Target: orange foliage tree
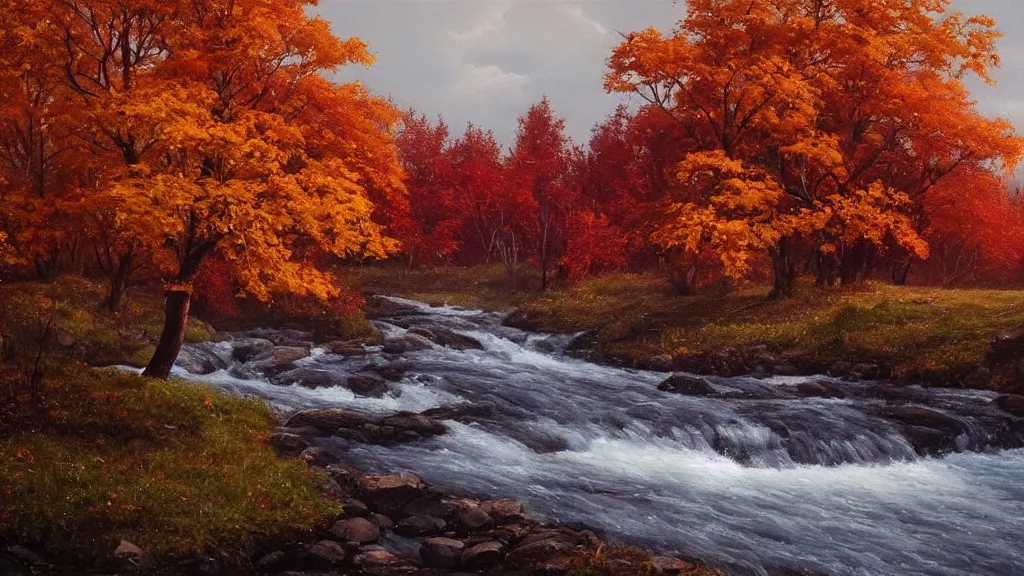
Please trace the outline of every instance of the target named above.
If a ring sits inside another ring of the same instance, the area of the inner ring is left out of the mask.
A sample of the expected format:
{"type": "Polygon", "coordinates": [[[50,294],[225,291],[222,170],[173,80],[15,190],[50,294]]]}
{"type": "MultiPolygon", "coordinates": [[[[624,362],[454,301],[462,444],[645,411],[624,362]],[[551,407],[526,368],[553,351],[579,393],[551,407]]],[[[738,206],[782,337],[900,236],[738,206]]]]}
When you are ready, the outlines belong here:
{"type": "Polygon", "coordinates": [[[330,297],[338,291],[331,279],[302,256],[315,250],[343,257],[355,255],[384,256],[398,248],[375,220],[371,195],[402,195],[401,171],[390,132],[401,116],[389,103],[370,94],[359,84],[335,85],[323,76],[347,64],[370,64],[372,59],[361,40],[334,38],[327,23],[304,12],[310,1],[208,0],[189,1],[70,0],[50,2],[55,21],[59,23],[67,85],[87,104],[87,130],[95,156],[118,159],[98,174],[103,179],[90,200],[97,213],[109,215],[108,227],[116,238],[111,250],[117,261],[143,258],[164,276],[166,291],[166,320],[157,349],[144,374],[166,379],[182,343],[189,312],[191,286],[204,261],[216,254],[243,290],[264,301],[276,292],[330,297]]]}
{"type": "Polygon", "coordinates": [[[0,8],[0,232],[7,240],[7,264],[34,267],[40,279],[47,280],[76,260],[84,243],[77,218],[76,201],[88,175],[75,120],[81,111],[81,104],[64,85],[60,54],[63,46],[53,40],[59,31],[50,17],[44,3],[29,2],[0,8]]]}
{"type": "Polygon", "coordinates": [[[920,258],[928,254],[915,213],[924,194],[946,175],[970,165],[987,169],[1015,166],[1022,146],[1007,121],[986,119],[976,112],[961,79],[969,72],[989,80],[988,69],[998,63],[992,19],[947,13],[947,0],[820,2],[808,0],[691,0],[685,18],[670,38],[653,29],[632,33],[613,52],[605,82],[606,90],[638,94],[673,117],[693,146],[677,169],[677,196],[665,207],[672,220],[653,235],[658,244],[697,255],[710,246],[730,277],[749,276],[759,254],[767,252],[772,263],[774,296],[789,295],[796,275],[795,251],[801,240],[814,246],[820,282],[853,281],[863,275],[865,246],[898,248],[920,258]]]}

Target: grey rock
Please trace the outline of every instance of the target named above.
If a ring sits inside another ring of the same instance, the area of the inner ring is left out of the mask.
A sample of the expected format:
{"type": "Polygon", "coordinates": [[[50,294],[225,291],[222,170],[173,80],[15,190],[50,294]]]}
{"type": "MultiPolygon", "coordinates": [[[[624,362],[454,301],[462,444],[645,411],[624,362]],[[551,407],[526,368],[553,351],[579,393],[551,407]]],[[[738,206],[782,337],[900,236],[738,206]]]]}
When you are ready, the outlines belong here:
{"type": "Polygon", "coordinates": [[[658,390],[665,392],[695,396],[707,396],[715,394],[715,390],[706,379],[694,375],[679,373],[670,377],[658,385],[658,390]]]}
{"type": "Polygon", "coordinates": [[[390,388],[384,379],[378,376],[366,374],[353,376],[347,379],[345,386],[358,396],[362,396],[380,398],[389,392],[390,388]]]}
{"type": "Polygon", "coordinates": [[[472,505],[468,505],[460,508],[455,514],[457,522],[463,527],[470,531],[475,531],[490,528],[494,523],[493,519],[485,512],[480,507],[472,505]]]}
{"type": "Polygon", "coordinates": [[[412,537],[421,536],[431,536],[443,533],[446,528],[446,523],[442,519],[424,515],[417,515],[404,518],[399,521],[394,530],[399,535],[412,537]]]}
{"type": "Polygon", "coordinates": [[[336,522],[330,529],[331,534],[343,542],[356,542],[360,544],[369,544],[378,541],[380,537],[380,530],[378,526],[372,522],[364,518],[357,517],[336,522]]]}
{"type": "Polygon", "coordinates": [[[310,568],[315,569],[326,569],[338,567],[344,564],[347,554],[343,546],[336,542],[329,540],[322,540],[309,547],[304,555],[304,564],[310,568]]]}
{"type": "Polygon", "coordinates": [[[114,552],[114,556],[118,558],[140,558],[144,555],[144,551],[136,545],[126,540],[121,540],[114,552]]]}
{"type": "Polygon", "coordinates": [[[993,401],[1000,409],[1019,418],[1024,418],[1024,396],[1018,395],[1004,395],[996,398],[993,401]]]}
{"type": "Polygon", "coordinates": [[[420,555],[425,566],[430,568],[453,569],[459,565],[465,546],[462,541],[441,537],[433,537],[426,540],[420,550],[420,555]]]}
{"type": "Polygon", "coordinates": [[[281,456],[294,456],[300,454],[306,449],[312,446],[312,441],[307,437],[287,432],[273,432],[269,439],[269,443],[281,456]]]}
{"type": "Polygon", "coordinates": [[[286,426],[291,427],[311,426],[326,435],[332,434],[341,428],[357,428],[367,424],[374,424],[376,420],[365,414],[347,409],[340,408],[338,409],[310,410],[297,413],[287,421],[286,426]]]}
{"type": "Polygon", "coordinates": [[[504,554],[504,545],[500,542],[492,541],[477,544],[463,551],[461,559],[463,565],[467,568],[476,570],[489,568],[501,562],[504,554]]]}
{"type": "Polygon", "coordinates": [[[499,525],[516,523],[522,521],[525,517],[524,505],[521,501],[503,499],[505,500],[499,500],[489,501],[481,503],[480,508],[486,513],[499,525]]]}

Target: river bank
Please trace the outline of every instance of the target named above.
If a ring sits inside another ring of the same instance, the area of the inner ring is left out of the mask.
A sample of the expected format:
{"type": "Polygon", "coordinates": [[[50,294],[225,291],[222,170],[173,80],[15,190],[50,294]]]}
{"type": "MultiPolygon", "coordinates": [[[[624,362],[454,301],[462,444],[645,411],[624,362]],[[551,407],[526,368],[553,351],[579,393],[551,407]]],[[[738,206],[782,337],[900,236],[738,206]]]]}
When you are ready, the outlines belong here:
{"type": "Polygon", "coordinates": [[[828,374],[853,379],[884,379],[900,384],[1021,392],[1015,371],[1024,348],[1013,342],[1003,365],[991,365],[993,340],[1024,325],[1024,291],[955,290],[921,287],[900,287],[869,283],[855,288],[822,290],[799,282],[793,299],[767,301],[765,287],[755,286],[726,291],[712,288],[695,296],[678,296],[662,276],[618,274],[588,279],[575,286],[540,293],[533,272],[523,267],[516,291],[510,291],[504,269],[494,266],[406,271],[400,268],[374,267],[346,269],[349,278],[367,293],[390,294],[436,304],[449,304],[493,310],[517,310],[507,321],[513,326],[542,332],[584,333],[575,346],[591,360],[618,365],[719,376],[828,374]]]}
{"type": "Polygon", "coordinates": [[[572,336],[526,332],[502,324],[504,313],[372,299],[382,340],[367,347],[322,346],[277,365],[267,364],[278,346],[273,330],[235,334],[230,341],[191,346],[184,366],[202,372],[187,377],[235,394],[258,395],[290,417],[288,434],[308,438],[352,467],[375,476],[409,471],[429,484],[488,498],[517,497],[544,522],[588,526],[615,541],[652,548],[675,557],[698,558],[733,575],[816,573],[837,576],[865,573],[893,575],[1002,574],[1020,571],[1016,525],[1023,497],[1014,478],[1024,472],[1022,420],[1002,408],[995,392],[904,387],[826,377],[696,377],[592,364],[567,353],[572,336]]]}
{"type": "MultiPolygon", "coordinates": [[[[100,313],[103,286],[80,278],[62,278],[53,284],[30,283],[0,286],[0,333],[4,344],[0,361],[0,574],[200,574],[205,575],[294,574],[441,575],[461,569],[498,574],[572,574],[582,576],[650,574],[713,574],[693,564],[655,556],[643,550],[604,546],[594,533],[541,521],[529,516],[521,503],[471,501],[465,492],[454,493],[406,474],[368,476],[342,463],[335,450],[307,449],[317,441],[301,428],[280,429],[278,416],[267,403],[194,381],[156,382],[142,379],[126,368],[96,369],[96,365],[138,366],[146,361],[159,327],[160,295],[134,292],[118,315],[100,313]],[[400,527],[409,494],[430,510],[446,529],[400,527]],[[377,521],[373,539],[358,532],[377,521]],[[380,511],[392,514],[394,524],[384,522],[380,511]],[[32,372],[40,376],[39,386],[32,385],[32,372]]],[[[267,371],[310,355],[314,335],[291,330],[260,366],[267,371]]],[[[188,333],[184,363],[190,346],[214,346],[229,335],[217,335],[209,325],[196,320],[188,333]]],[[[348,352],[361,354],[361,344],[348,339],[348,352]]],[[[187,367],[197,373],[210,373],[201,362],[187,367]]]]}
{"type": "MultiPolygon", "coordinates": [[[[220,334],[196,333],[179,358],[178,376],[193,381],[151,385],[130,374],[79,368],[48,384],[53,398],[38,427],[4,438],[5,465],[0,466],[1,549],[0,568],[23,566],[25,561],[139,573],[266,574],[304,572],[435,575],[485,567],[461,559],[485,551],[490,573],[592,576],[707,571],[697,564],[668,558],[700,558],[733,574],[852,574],[868,566],[876,574],[947,574],[966,567],[981,575],[1019,570],[1014,529],[1023,497],[1013,479],[1024,472],[1021,422],[990,392],[904,388],[827,377],[693,378],[585,362],[569,334],[536,334],[505,325],[505,314],[374,298],[368,308],[379,333],[366,344],[349,340],[319,343],[311,332],[276,329],[220,334]],[[657,560],[648,552],[604,546],[601,541],[635,543],[670,555],[657,560]],[[50,444],[80,438],[60,455],[26,443],[37,438],[50,444]],[[378,528],[377,539],[353,546],[348,530],[371,528],[378,528]],[[144,556],[113,555],[121,538],[138,547],[144,556]],[[375,495],[379,486],[394,486],[404,495],[390,502],[375,495]],[[75,497],[56,507],[70,477],[75,497]],[[504,527],[497,506],[515,509],[504,527]],[[267,406],[288,418],[279,428],[267,406]],[[870,559],[857,553],[867,545],[877,550],[870,559]],[[901,513],[892,515],[891,498],[899,500],[901,513]],[[121,424],[95,430],[96,420],[121,424]],[[428,508],[406,508],[423,497],[428,508]],[[253,487],[273,488],[253,498],[253,487]],[[267,403],[236,399],[256,395],[267,403]]],[[[73,311],[64,326],[80,326],[56,342],[55,365],[74,363],[74,355],[110,338],[108,321],[73,311]]],[[[51,299],[68,300],[89,288],[73,280],[51,299]]],[[[134,345],[103,357],[128,365],[134,345]]],[[[141,334],[118,332],[118,349],[141,334]]]]}

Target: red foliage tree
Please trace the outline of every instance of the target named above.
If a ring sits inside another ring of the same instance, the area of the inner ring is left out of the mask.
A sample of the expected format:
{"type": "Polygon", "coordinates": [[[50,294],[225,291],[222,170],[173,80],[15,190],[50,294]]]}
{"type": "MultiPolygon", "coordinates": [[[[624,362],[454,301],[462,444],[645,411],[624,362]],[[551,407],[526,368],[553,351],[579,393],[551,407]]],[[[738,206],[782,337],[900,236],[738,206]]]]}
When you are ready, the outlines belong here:
{"type": "Polygon", "coordinates": [[[396,139],[401,161],[407,173],[406,185],[408,195],[412,225],[396,231],[403,242],[403,251],[411,267],[414,263],[435,264],[452,255],[459,247],[455,237],[462,225],[462,218],[455,205],[451,183],[453,175],[449,154],[449,130],[442,118],[434,125],[424,116],[409,112],[405,120],[403,128],[396,139]]]}
{"type": "Polygon", "coordinates": [[[535,206],[534,243],[542,275],[542,290],[547,289],[549,272],[552,265],[564,251],[565,234],[567,230],[569,211],[578,191],[568,179],[571,144],[564,132],[565,120],[554,115],[548,100],[545,98],[530,108],[526,114],[520,117],[516,140],[509,159],[509,166],[512,176],[512,186],[520,188],[532,197],[535,206]]]}
{"type": "Polygon", "coordinates": [[[1024,255],[1024,214],[1012,200],[1005,182],[990,171],[973,168],[959,170],[937,184],[923,199],[924,215],[928,222],[923,234],[932,249],[929,259],[922,263],[920,273],[915,276],[921,281],[947,286],[968,283],[1004,284],[1019,279],[1024,255]]]}

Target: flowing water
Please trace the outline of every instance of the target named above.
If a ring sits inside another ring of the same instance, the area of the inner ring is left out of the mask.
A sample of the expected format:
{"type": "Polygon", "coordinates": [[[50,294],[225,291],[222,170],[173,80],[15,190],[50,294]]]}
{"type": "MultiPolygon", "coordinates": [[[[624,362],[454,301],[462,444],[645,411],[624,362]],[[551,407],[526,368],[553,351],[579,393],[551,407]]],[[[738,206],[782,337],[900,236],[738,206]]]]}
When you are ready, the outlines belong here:
{"type": "Polygon", "coordinates": [[[782,567],[801,567],[836,575],[1024,575],[1024,449],[996,449],[1022,445],[1021,424],[994,408],[988,391],[894,389],[873,383],[842,383],[821,378],[709,379],[715,394],[701,397],[666,393],[656,389],[666,374],[601,366],[565,354],[569,337],[532,334],[501,326],[501,315],[397,300],[410,308],[377,324],[389,339],[400,339],[408,328],[449,329],[480,341],[482,349],[458,350],[441,346],[399,354],[385,354],[378,346],[364,355],[340,356],[319,350],[297,363],[296,375],[313,369],[337,377],[339,382],[370,365],[406,371],[383,398],[358,397],[343,386],[311,389],[288,383],[288,372],[266,379],[255,365],[232,361],[232,349],[248,340],[188,346],[178,361],[202,358],[221,367],[213,373],[192,377],[235,393],[261,396],[286,415],[302,409],[346,407],[382,415],[456,405],[475,405],[489,409],[470,423],[446,422],[448,433],[428,440],[388,447],[330,440],[355,466],[376,471],[411,470],[431,482],[487,496],[523,499],[532,513],[552,521],[586,524],[620,540],[703,560],[741,574],[768,574],[782,567]],[[919,456],[929,431],[885,411],[892,407],[926,407],[956,432],[944,458],[919,456]],[[796,392],[796,383],[822,380],[845,395],[843,399],[807,397],[796,392]]]}

